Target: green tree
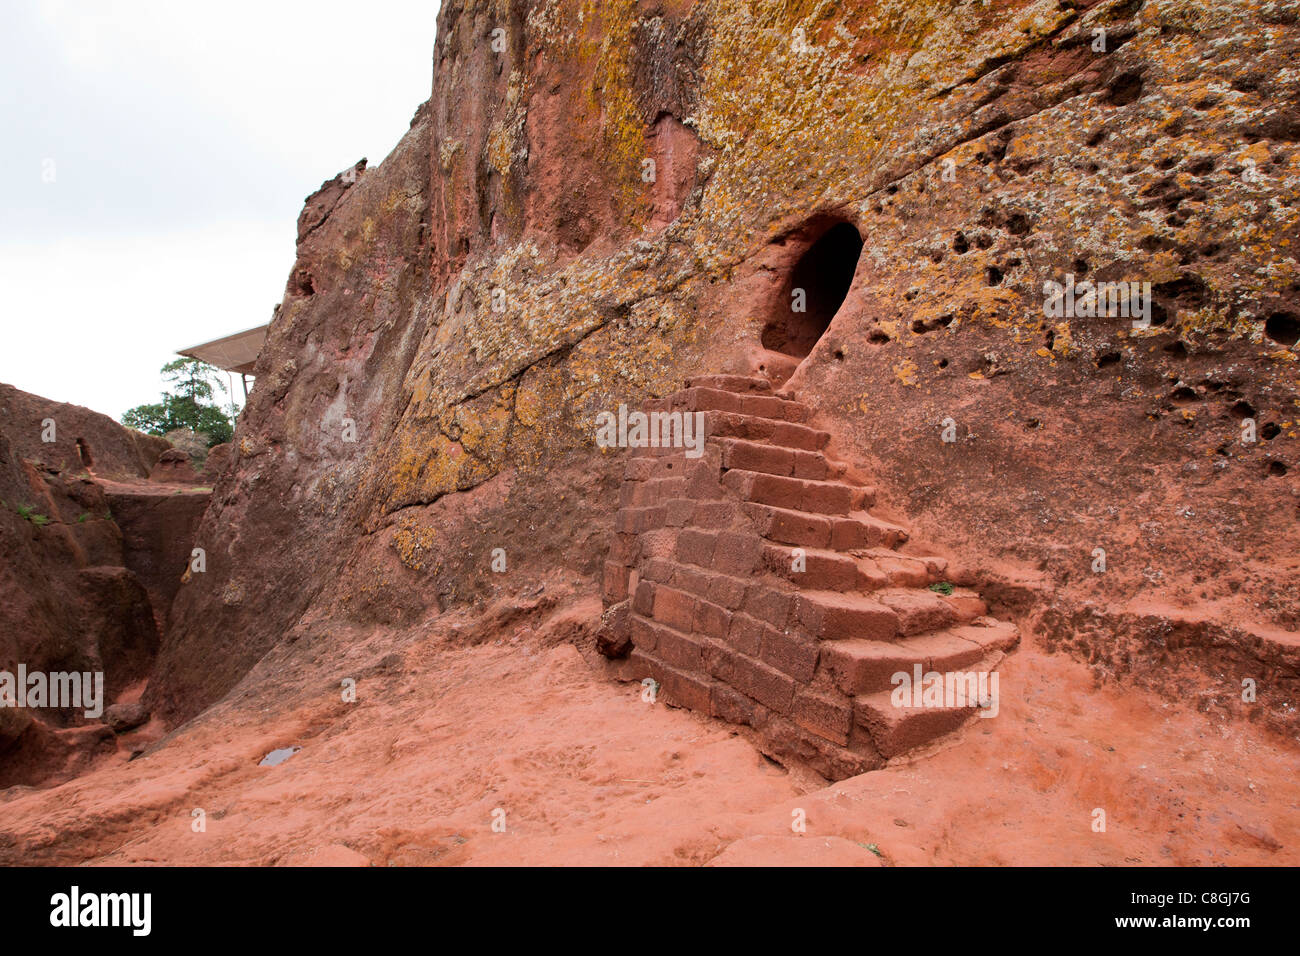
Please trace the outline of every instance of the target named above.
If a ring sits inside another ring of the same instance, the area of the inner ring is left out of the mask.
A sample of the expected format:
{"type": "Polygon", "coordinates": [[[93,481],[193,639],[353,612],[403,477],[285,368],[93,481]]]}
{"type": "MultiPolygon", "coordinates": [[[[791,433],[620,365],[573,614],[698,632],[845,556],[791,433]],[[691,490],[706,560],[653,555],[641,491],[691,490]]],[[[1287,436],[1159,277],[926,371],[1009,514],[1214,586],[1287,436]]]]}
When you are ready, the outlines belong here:
{"type": "MultiPolygon", "coordinates": [[[[234,431],[232,416],[212,400],[218,391],[224,394],[228,391],[220,376],[220,370],[197,359],[181,358],[168,363],[161,368],[162,377],[172,388],[162,393],[160,402],[140,405],[126,411],[122,417],[123,424],[147,433],[161,436],[175,429],[187,429],[208,434],[208,447],[230,441],[234,431]]],[[[231,412],[236,410],[232,403],[231,412]]]]}

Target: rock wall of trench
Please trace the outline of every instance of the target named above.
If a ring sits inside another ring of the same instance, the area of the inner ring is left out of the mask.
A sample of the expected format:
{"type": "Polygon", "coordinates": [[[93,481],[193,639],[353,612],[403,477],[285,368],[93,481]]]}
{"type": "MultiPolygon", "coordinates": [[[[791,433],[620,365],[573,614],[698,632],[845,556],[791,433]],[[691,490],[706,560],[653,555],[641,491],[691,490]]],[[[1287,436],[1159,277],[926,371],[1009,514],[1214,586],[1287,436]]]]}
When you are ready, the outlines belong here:
{"type": "MultiPolygon", "coordinates": [[[[129,496],[105,488],[127,488],[112,479],[142,479],[168,444],[163,440],[135,432],[98,413],[0,385],[0,670],[14,679],[21,664],[28,673],[103,673],[104,709],[148,678],[160,641],[160,626],[167,613],[168,589],[179,575],[189,554],[186,533],[202,508],[202,494],[158,496],[157,510],[170,516],[165,535],[153,524],[138,521],[126,505],[129,496]],[[172,553],[172,562],[156,560],[160,553],[172,553]]],[[[15,700],[0,708],[0,787],[54,783],[86,770],[99,758],[115,752],[118,746],[108,721],[86,716],[88,707],[18,707],[15,700]]]]}
{"type": "Polygon", "coordinates": [[[1296,687],[1297,389],[1300,92],[1298,4],[1249,0],[1206,6],[1184,0],[945,2],[448,2],[440,13],[432,94],[393,153],[377,167],[356,166],[309,199],[299,224],[299,253],[258,365],[257,384],[197,537],[210,559],[179,591],[149,698],[172,719],[190,717],[228,692],[268,649],[292,639],[327,649],[331,626],[413,622],[520,587],[556,567],[597,582],[617,506],[622,457],[593,443],[595,413],[671,393],[692,373],[751,373],[771,359],[759,342],[819,216],[853,223],[865,242],[847,300],[790,382],[834,437],[838,454],[871,470],[882,506],[893,505],[998,610],[1033,622],[1042,639],[1162,690],[1233,697],[1244,668],[1271,688],[1256,711],[1283,724],[1296,687]],[[1065,275],[1153,283],[1157,325],[1140,332],[1122,318],[1045,318],[1041,286],[1065,275]],[[494,548],[509,556],[504,577],[488,570],[494,548]],[[1239,442],[1244,418],[1257,423],[1259,441],[1239,442]],[[1092,572],[1095,548],[1106,549],[1107,572],[1092,572]]]}

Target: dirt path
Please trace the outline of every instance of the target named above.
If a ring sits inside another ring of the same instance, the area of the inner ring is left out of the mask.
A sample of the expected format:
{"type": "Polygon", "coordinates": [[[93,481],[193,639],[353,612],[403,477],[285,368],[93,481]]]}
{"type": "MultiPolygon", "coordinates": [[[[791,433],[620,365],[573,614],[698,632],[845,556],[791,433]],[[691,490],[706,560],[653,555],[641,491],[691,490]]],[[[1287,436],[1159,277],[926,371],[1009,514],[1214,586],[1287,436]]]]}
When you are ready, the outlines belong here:
{"type": "Polygon", "coordinates": [[[728,863],[959,864],[1295,864],[1300,861],[1300,751],[1248,725],[1223,723],[1139,693],[1094,686],[1086,666],[1035,650],[1031,637],[1004,663],[1000,716],[974,722],[940,750],[874,773],[815,789],[770,762],[728,726],[641,700],[639,686],[606,683],[569,644],[544,649],[531,637],[454,649],[411,633],[388,633],[380,645],[405,648],[358,684],[359,702],[348,705],[326,684],[310,703],[281,713],[259,709],[255,697],[191,727],[151,754],[115,763],[50,791],[10,790],[0,795],[0,862],[131,864],[724,864],[728,863]],[[278,767],[258,766],[266,752],[285,745],[303,748],[278,767]],[[790,831],[795,809],[807,814],[806,834],[790,831]],[[1095,808],[1106,811],[1106,833],[1093,832],[1095,808]],[[206,832],[192,829],[195,809],[202,809],[206,832]],[[492,830],[497,809],[504,811],[504,833],[492,830]]]}

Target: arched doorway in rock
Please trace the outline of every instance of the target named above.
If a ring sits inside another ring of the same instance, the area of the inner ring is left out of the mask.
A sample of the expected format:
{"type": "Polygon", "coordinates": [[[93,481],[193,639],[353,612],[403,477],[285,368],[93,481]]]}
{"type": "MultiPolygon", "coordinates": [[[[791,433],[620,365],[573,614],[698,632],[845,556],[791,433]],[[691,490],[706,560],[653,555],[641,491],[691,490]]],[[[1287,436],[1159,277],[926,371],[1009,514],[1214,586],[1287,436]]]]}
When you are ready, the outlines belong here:
{"type": "Polygon", "coordinates": [[[785,257],[785,276],[763,324],[755,370],[777,384],[784,383],[813,350],[843,303],[851,286],[863,245],[862,238],[853,224],[841,218],[822,216],[809,221],[787,237],[788,251],[785,257]]]}

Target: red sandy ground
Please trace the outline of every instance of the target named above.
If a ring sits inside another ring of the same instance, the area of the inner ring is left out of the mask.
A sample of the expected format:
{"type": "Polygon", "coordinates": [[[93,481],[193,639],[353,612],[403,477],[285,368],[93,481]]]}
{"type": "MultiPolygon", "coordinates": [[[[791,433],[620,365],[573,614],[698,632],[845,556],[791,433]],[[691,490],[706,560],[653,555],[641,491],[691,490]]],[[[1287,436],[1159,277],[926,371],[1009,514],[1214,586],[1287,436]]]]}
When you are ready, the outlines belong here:
{"type": "MultiPolygon", "coordinates": [[[[1039,651],[1031,634],[1002,664],[1000,716],[975,721],[926,755],[833,785],[787,772],[764,758],[733,727],[641,699],[639,686],[610,683],[592,672],[576,648],[525,629],[476,646],[450,646],[430,630],[374,632],[361,645],[389,657],[388,669],[359,680],[359,702],[346,705],[323,679],[313,700],[284,711],[256,703],[256,694],[193,723],[162,747],[128,763],[127,748],[100,769],[49,791],[12,788],[0,795],[0,861],[102,864],[509,864],[719,865],[734,864],[947,865],[1297,864],[1300,860],[1300,748],[1251,725],[1232,723],[1112,685],[1097,687],[1086,665],[1039,651]],[[268,750],[295,745],[303,749],[278,767],[257,766],[268,750]],[[794,809],[806,810],[807,833],[790,830],[794,809]],[[206,833],[192,832],[191,810],[206,813],[206,833]],[[1106,810],[1106,833],[1093,832],[1093,809],[1106,810]],[[492,832],[493,810],[505,810],[505,833],[492,832]]],[[[142,741],[161,732],[153,725],[136,733],[142,741]]]]}

